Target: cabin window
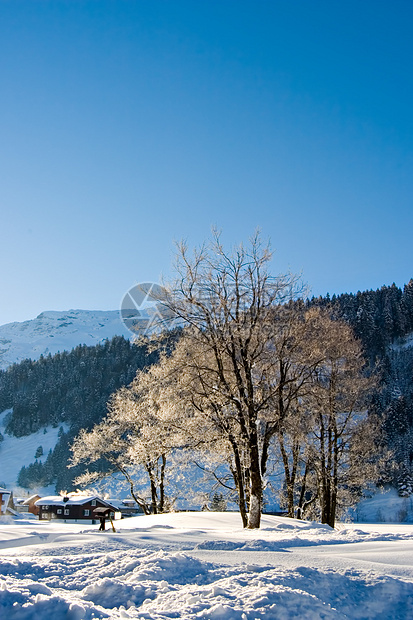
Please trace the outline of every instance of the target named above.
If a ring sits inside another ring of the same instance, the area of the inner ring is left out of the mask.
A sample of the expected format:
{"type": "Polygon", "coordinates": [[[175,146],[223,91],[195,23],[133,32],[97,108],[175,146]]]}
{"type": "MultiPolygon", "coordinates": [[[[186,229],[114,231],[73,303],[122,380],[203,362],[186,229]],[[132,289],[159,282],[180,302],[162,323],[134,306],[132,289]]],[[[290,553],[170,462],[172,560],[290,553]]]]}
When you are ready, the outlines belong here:
{"type": "Polygon", "coordinates": [[[44,510],[48,510],[49,509],[49,505],[44,505],[43,508],[44,510]]]}
{"type": "Polygon", "coordinates": [[[62,514],[62,509],[57,509],[57,514],[62,514]]]}
{"type": "Polygon", "coordinates": [[[65,509],[64,511],[64,515],[68,515],[70,514],[70,510],[69,509],[65,509]]]}
{"type": "Polygon", "coordinates": [[[96,499],[95,499],[91,501],[91,506],[96,506],[96,499]]]}
{"type": "Polygon", "coordinates": [[[90,514],[90,510],[88,509],[84,509],[83,514],[84,512],[84,516],[89,516],[90,514]]]}

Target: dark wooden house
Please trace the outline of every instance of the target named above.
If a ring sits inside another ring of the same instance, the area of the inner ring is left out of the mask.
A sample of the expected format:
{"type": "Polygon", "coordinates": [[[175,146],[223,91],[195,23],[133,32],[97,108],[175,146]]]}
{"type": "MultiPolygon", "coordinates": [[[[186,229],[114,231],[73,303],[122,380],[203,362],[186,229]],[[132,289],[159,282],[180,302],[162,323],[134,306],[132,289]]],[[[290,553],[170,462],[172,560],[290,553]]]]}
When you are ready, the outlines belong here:
{"type": "Polygon", "coordinates": [[[96,495],[88,496],[77,494],[69,494],[65,496],[50,496],[39,499],[35,504],[39,511],[39,520],[47,520],[58,519],[70,523],[97,523],[100,521],[93,512],[97,507],[108,508],[112,519],[120,519],[121,515],[117,508],[96,495]]]}

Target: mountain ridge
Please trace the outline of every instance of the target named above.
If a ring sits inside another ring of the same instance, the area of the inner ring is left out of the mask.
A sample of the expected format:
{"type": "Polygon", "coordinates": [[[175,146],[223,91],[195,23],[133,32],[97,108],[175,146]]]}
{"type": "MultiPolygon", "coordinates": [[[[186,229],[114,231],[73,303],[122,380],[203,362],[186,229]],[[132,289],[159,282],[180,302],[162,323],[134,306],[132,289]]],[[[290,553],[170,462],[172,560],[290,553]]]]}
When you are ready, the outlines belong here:
{"type": "Polygon", "coordinates": [[[12,322],[0,326],[0,369],[5,369],[12,364],[29,358],[35,360],[47,355],[71,350],[81,343],[91,347],[115,336],[122,336],[127,339],[131,338],[131,333],[122,322],[119,311],[115,310],[110,311],[71,309],[66,311],[56,311],[50,310],[41,312],[37,317],[21,322],[12,322]]]}

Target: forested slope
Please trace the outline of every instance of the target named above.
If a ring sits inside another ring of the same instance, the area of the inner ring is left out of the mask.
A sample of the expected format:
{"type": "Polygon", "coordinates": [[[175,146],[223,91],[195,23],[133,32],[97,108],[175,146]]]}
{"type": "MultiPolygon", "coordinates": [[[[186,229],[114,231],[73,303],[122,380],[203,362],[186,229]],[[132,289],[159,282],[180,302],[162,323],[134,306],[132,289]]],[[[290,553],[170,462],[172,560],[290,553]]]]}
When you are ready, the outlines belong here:
{"type": "Polygon", "coordinates": [[[375,291],[371,290],[352,294],[346,294],[314,298],[308,302],[309,305],[332,306],[337,316],[346,320],[353,327],[356,337],[362,341],[366,354],[371,364],[386,357],[389,350],[390,345],[413,333],[413,279],[401,289],[394,284],[390,286],[384,286],[375,291]]]}
{"type": "Polygon", "coordinates": [[[69,432],[60,432],[60,439],[52,454],[49,454],[45,462],[36,462],[21,471],[19,479],[21,486],[46,486],[55,481],[58,488],[71,488],[71,481],[75,472],[66,470],[66,464],[69,457],[69,446],[80,428],[90,428],[106,414],[106,404],[111,393],[123,385],[129,384],[138,370],[152,363],[156,358],[156,354],[148,352],[145,346],[138,346],[121,337],[116,337],[100,345],[88,347],[83,345],[77,347],[70,352],[59,353],[53,356],[42,357],[36,361],[27,360],[11,366],[5,371],[0,371],[0,410],[13,409],[6,428],[6,433],[18,436],[27,435],[49,425],[58,426],[65,422],[69,427],[69,432]]]}
{"type": "Polygon", "coordinates": [[[373,408],[382,417],[389,447],[394,451],[393,469],[388,472],[389,479],[398,487],[400,495],[410,495],[413,491],[413,279],[402,289],[395,286],[383,287],[375,291],[368,291],[323,298],[313,299],[307,303],[324,306],[331,305],[335,314],[350,323],[356,335],[363,344],[365,354],[371,368],[376,368],[380,376],[380,386],[373,398],[373,408]]]}

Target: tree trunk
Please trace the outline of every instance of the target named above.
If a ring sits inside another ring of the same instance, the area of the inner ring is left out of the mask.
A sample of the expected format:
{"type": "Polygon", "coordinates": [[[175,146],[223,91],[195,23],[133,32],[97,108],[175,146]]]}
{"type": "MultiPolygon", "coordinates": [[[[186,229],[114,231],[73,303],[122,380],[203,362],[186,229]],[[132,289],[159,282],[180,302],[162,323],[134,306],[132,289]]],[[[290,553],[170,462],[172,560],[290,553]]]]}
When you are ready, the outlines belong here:
{"type": "Polygon", "coordinates": [[[309,464],[307,460],[303,477],[301,484],[300,495],[298,503],[297,514],[297,519],[302,519],[304,514],[305,499],[306,489],[306,481],[309,469],[309,464]]]}
{"type": "Polygon", "coordinates": [[[283,435],[280,431],[279,438],[279,443],[284,467],[285,481],[287,493],[287,508],[288,516],[294,518],[294,482],[290,474],[289,462],[287,453],[285,448],[283,435]]]}
{"type": "Polygon", "coordinates": [[[331,503],[330,518],[329,525],[334,528],[335,526],[335,520],[337,505],[338,481],[338,448],[337,428],[335,423],[334,426],[333,458],[332,486],[331,497],[331,503]]]}
{"type": "Polygon", "coordinates": [[[259,491],[251,491],[250,502],[250,507],[248,515],[248,522],[247,527],[250,529],[256,529],[260,527],[261,514],[262,510],[262,501],[261,497],[262,493],[259,491]]]}
{"type": "Polygon", "coordinates": [[[162,454],[160,458],[161,458],[160,478],[159,487],[159,512],[163,514],[165,507],[165,491],[164,486],[165,476],[166,462],[166,458],[165,454],[162,454]]]}
{"type": "Polygon", "coordinates": [[[156,483],[154,473],[154,468],[152,463],[147,463],[145,466],[149,475],[151,492],[151,510],[152,514],[158,514],[157,499],[158,501],[156,483]]]}
{"type": "Polygon", "coordinates": [[[330,486],[327,473],[324,474],[322,481],[322,486],[321,509],[322,509],[321,522],[324,524],[328,524],[330,519],[330,486]]]}
{"type": "Polygon", "coordinates": [[[250,467],[249,471],[250,475],[250,487],[249,508],[248,523],[247,527],[250,529],[260,528],[260,524],[262,508],[262,495],[263,489],[258,446],[258,439],[255,424],[253,421],[251,427],[249,445],[250,463],[250,467]]]}
{"type": "Polygon", "coordinates": [[[230,436],[229,438],[231,445],[233,449],[235,468],[232,472],[237,490],[238,494],[240,512],[242,520],[243,526],[245,528],[247,527],[248,521],[244,488],[244,479],[240,456],[238,446],[234,438],[230,436]]]}

